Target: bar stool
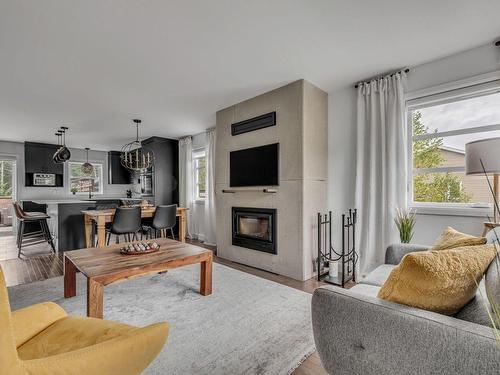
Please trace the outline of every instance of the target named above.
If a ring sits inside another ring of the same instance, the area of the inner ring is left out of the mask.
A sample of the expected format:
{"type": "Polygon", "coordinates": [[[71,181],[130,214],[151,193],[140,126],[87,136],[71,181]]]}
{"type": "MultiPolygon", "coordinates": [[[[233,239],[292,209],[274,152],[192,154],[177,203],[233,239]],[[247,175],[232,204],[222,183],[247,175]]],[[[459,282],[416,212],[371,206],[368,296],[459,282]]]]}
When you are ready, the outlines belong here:
{"type": "Polygon", "coordinates": [[[175,239],[173,228],[176,223],[176,219],[177,205],[175,204],[173,205],[161,205],[157,206],[155,212],[151,226],[145,226],[147,233],[147,237],[152,238],[152,233],[154,229],[155,237],[159,236],[158,235],[158,231],[160,231],[160,237],[166,237],[166,230],[170,230],[173,239],[175,239]]]}
{"type": "MultiPolygon", "coordinates": [[[[113,220],[110,229],[105,232],[108,237],[106,242],[108,246],[109,245],[111,234],[116,234],[116,243],[119,243],[119,236],[122,235],[125,237],[126,241],[137,240],[137,233],[142,230],[141,223],[141,207],[118,207],[115,212],[113,220]]],[[[142,233],[141,238],[142,240],[142,233]]]]}
{"type": "Polygon", "coordinates": [[[18,202],[13,202],[14,211],[19,223],[18,224],[17,237],[16,241],[18,248],[18,258],[21,258],[22,250],[22,246],[28,246],[40,243],[47,242],[51,247],[53,252],[55,253],[55,248],[47,221],[51,217],[46,214],[41,212],[25,212],[18,202]],[[38,223],[40,226],[40,231],[26,234],[24,232],[26,223],[38,223]],[[25,244],[24,240],[31,240],[25,244]]]}

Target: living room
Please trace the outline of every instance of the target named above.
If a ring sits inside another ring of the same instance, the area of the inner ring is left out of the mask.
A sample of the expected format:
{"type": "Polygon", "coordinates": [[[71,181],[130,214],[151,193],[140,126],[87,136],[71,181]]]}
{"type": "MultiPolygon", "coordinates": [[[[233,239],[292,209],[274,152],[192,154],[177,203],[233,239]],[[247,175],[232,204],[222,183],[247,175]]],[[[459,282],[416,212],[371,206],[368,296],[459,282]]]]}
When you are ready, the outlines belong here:
{"type": "Polygon", "coordinates": [[[2,67],[0,71],[0,270],[0,374],[394,374],[500,374],[500,264],[498,226],[500,103],[500,3],[488,1],[380,2],[209,1],[85,2],[6,0],[0,4],[2,67]]]}

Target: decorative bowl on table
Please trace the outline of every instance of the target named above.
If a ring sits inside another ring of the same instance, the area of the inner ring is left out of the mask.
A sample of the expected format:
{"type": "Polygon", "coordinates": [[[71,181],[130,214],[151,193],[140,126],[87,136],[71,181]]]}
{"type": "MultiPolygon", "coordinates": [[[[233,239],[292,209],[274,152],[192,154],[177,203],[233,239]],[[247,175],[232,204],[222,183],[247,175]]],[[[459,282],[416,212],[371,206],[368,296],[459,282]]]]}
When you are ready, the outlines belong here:
{"type": "Polygon", "coordinates": [[[154,242],[138,242],[136,243],[131,243],[125,246],[120,249],[120,253],[126,255],[140,255],[147,254],[159,251],[160,250],[160,246],[158,243],[154,242]]]}

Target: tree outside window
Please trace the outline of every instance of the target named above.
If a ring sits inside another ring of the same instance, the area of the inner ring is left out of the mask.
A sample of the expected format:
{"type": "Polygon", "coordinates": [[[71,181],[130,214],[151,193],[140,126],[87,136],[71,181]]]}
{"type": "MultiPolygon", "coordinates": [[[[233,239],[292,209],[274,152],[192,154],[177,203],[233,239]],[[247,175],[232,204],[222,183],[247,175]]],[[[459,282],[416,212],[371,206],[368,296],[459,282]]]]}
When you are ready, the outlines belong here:
{"type": "Polygon", "coordinates": [[[479,89],[477,85],[469,90],[463,89],[459,94],[455,92],[420,98],[414,100],[407,103],[412,134],[412,144],[411,153],[413,165],[412,184],[413,202],[435,204],[492,206],[492,197],[484,176],[480,175],[465,175],[465,145],[470,142],[482,139],[500,137],[500,93],[497,87],[493,91],[489,85],[479,89]]]}
{"type": "MultiPolygon", "coordinates": [[[[450,172],[442,173],[420,173],[413,176],[413,198],[415,202],[440,202],[467,203],[471,202],[471,195],[467,193],[459,176],[450,172]]],[[[429,138],[431,139],[418,140],[413,142],[413,166],[416,170],[421,169],[435,168],[444,166],[445,159],[443,155],[443,138],[429,138]]],[[[412,119],[413,135],[419,135],[428,134],[429,129],[421,121],[421,113],[417,111],[413,114],[412,119]]]]}
{"type": "Polygon", "coordinates": [[[0,197],[5,198],[11,198],[13,191],[13,168],[14,170],[13,164],[14,162],[10,160],[0,160],[0,197]]]}

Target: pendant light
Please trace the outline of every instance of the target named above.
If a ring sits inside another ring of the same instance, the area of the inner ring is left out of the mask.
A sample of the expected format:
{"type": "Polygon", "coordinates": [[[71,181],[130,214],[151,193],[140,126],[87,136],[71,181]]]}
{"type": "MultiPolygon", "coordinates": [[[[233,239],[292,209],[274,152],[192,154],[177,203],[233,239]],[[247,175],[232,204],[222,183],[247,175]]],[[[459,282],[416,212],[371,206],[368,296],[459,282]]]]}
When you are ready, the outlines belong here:
{"type": "Polygon", "coordinates": [[[91,150],[87,147],[86,149],[85,147],[86,153],[86,161],[83,165],[82,163],[81,170],[82,172],[87,175],[91,175],[94,171],[94,166],[90,163],[89,162],[88,158],[89,150],[91,150]]]}
{"type": "Polygon", "coordinates": [[[133,141],[124,145],[121,150],[121,164],[126,168],[130,170],[135,171],[145,172],[153,166],[154,160],[154,156],[153,151],[140,143],[139,138],[139,125],[142,121],[139,119],[134,119],[133,122],[136,127],[136,139],[133,141]]]}
{"type": "Polygon", "coordinates": [[[60,130],[56,132],[55,135],[57,138],[57,142],[58,148],[54,154],[53,157],[53,162],[57,164],[61,162],[58,157],[59,150],[61,146],[61,139],[62,135],[60,130]]]}
{"type": "Polygon", "coordinates": [[[69,160],[71,156],[71,152],[70,151],[66,146],[66,131],[70,128],[63,126],[62,126],[60,130],[59,129],[57,133],[59,133],[58,139],[58,143],[59,143],[59,139],[61,139],[61,146],[56,152],[53,157],[54,162],[57,163],[63,163],[69,160]]]}

